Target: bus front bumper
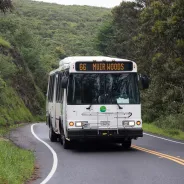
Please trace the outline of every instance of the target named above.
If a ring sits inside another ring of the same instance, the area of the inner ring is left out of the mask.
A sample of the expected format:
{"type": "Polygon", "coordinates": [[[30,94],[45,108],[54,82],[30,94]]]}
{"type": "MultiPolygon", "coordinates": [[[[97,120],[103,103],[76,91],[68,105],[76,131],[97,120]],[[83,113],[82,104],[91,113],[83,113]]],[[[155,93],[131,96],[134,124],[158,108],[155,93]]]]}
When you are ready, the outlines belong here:
{"type": "Polygon", "coordinates": [[[105,130],[83,129],[71,130],[73,129],[68,130],[68,138],[72,140],[73,139],[113,139],[117,140],[128,139],[135,139],[139,137],[143,137],[143,129],[141,128],[137,129],[127,128],[125,129],[115,129],[105,130]]]}

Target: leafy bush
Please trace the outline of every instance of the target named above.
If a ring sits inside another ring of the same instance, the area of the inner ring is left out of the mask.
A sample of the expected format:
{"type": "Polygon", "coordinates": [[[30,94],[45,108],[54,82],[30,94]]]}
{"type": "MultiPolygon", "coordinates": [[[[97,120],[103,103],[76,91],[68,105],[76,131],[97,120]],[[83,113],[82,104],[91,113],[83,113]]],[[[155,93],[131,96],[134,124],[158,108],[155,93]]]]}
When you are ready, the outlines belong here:
{"type": "Polygon", "coordinates": [[[4,40],[1,36],[0,38],[0,46],[7,48],[11,48],[11,46],[9,42],[4,40]]]}
{"type": "Polygon", "coordinates": [[[154,122],[158,127],[165,129],[176,129],[180,130],[179,129],[184,131],[184,114],[175,114],[173,115],[174,114],[166,116],[161,116],[158,120],[154,122]]]}
{"type": "Polygon", "coordinates": [[[33,117],[29,110],[25,106],[23,101],[14,90],[13,88],[7,86],[2,90],[0,92],[0,126],[2,126],[14,124],[17,122],[28,122],[33,120],[33,117]]]}

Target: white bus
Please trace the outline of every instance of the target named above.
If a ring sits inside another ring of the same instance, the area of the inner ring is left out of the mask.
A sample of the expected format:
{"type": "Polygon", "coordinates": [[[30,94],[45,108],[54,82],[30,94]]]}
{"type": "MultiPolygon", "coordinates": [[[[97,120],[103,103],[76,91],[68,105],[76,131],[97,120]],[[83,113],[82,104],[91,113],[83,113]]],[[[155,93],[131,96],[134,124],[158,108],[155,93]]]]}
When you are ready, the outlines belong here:
{"type": "Polygon", "coordinates": [[[140,83],[143,89],[149,88],[149,82],[148,78],[137,74],[137,64],[133,61],[117,58],[94,56],[76,56],[74,57],[67,57],[60,61],[59,68],[49,73],[49,77],[47,94],[46,113],[46,123],[49,127],[49,135],[50,141],[57,141],[58,137],[65,149],[69,148],[71,143],[75,141],[86,140],[103,140],[107,142],[113,142],[122,143],[124,148],[130,148],[132,139],[136,139],[143,136],[141,113],[140,92],[139,93],[140,83]]]}

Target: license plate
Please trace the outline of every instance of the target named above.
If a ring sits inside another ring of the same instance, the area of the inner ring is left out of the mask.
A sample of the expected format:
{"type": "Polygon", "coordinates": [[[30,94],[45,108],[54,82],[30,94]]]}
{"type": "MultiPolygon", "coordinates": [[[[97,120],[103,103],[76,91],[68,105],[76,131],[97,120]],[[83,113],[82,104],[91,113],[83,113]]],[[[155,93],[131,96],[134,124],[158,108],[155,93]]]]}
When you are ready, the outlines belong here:
{"type": "Polygon", "coordinates": [[[101,121],[100,124],[102,126],[110,126],[110,121],[101,121]]]}

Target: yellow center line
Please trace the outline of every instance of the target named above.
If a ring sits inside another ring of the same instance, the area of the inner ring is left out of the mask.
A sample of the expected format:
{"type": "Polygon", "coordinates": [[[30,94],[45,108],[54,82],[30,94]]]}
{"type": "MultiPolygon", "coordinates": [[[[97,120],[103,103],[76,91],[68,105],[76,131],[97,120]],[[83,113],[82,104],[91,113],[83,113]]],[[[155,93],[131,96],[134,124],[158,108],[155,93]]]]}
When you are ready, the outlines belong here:
{"type": "Polygon", "coordinates": [[[144,148],[134,145],[131,146],[131,147],[138,150],[152,154],[157,156],[162,157],[175,162],[179,164],[184,166],[184,160],[180,158],[165,154],[151,150],[144,148]]]}
{"type": "Polygon", "coordinates": [[[173,156],[165,154],[151,150],[149,150],[145,148],[144,148],[134,145],[133,147],[137,149],[142,149],[143,151],[147,151],[157,154],[161,154],[163,156],[169,157],[175,159],[179,161],[184,162],[184,159],[183,159],[173,156]]]}

